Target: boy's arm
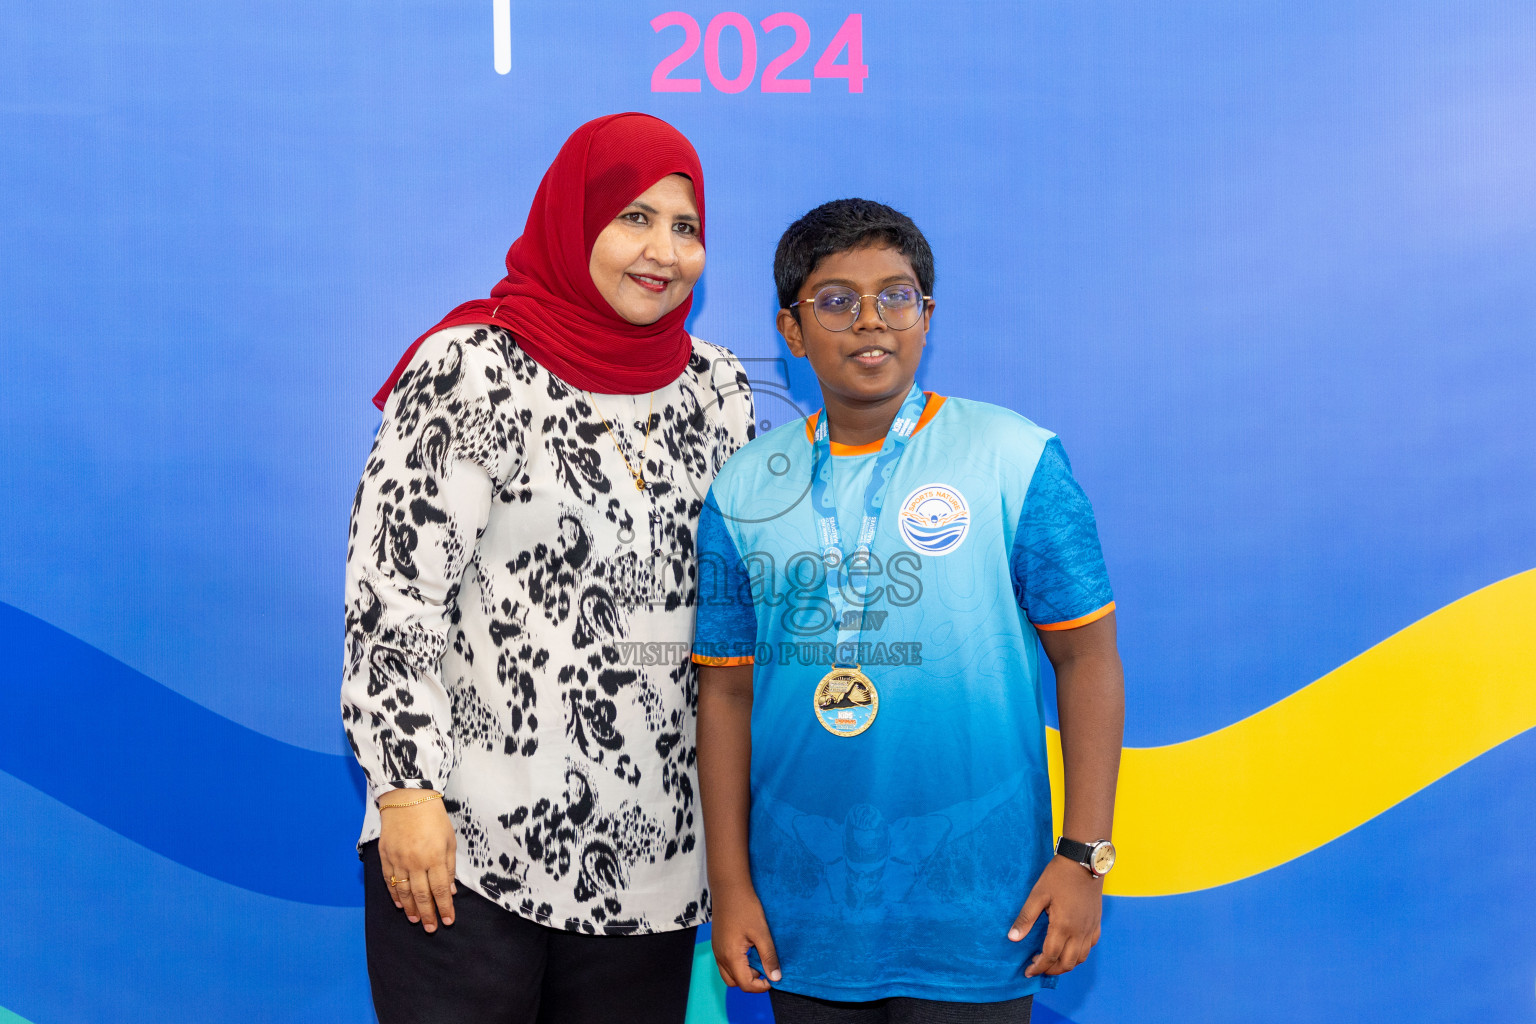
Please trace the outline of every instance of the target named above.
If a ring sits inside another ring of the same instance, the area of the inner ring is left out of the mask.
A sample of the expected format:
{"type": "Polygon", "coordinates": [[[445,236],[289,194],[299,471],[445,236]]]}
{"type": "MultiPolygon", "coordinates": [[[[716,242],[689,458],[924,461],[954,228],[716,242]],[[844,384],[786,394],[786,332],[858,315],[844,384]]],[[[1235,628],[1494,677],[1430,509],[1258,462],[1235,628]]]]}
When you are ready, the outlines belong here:
{"type": "MultiPolygon", "coordinates": [[[[1115,615],[1111,613],[1091,623],[1074,629],[1041,631],[1040,639],[1056,673],[1065,788],[1063,836],[1088,843],[1111,837],[1115,791],[1123,733],[1124,703],[1123,672],[1116,646],[1115,615]]],[[[1077,863],[1056,855],[1046,866],[1009,933],[1010,940],[1021,941],[1041,913],[1048,914],[1049,924],[1041,953],[1027,966],[1026,976],[1063,974],[1084,962],[1099,938],[1103,883],[1077,863]]]]}
{"type": "Polygon", "coordinates": [[[701,664],[697,732],[698,759],[709,882],[713,904],[712,944],[719,971],[725,983],[748,992],[764,992],[781,976],[774,946],[750,876],[748,849],[751,745],[752,665],[713,666],[701,664]],[[764,978],[747,962],[748,951],[755,946],[768,977],[764,978]]]}

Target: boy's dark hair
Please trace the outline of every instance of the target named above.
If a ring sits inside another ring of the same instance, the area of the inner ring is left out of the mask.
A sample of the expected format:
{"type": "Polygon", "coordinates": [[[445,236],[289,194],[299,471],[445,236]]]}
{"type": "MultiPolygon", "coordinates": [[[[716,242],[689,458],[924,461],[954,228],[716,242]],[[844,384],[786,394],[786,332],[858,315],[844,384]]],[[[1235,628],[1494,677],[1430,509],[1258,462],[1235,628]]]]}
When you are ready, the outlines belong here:
{"type": "Polygon", "coordinates": [[[779,241],[774,260],[774,277],[781,308],[789,308],[816,267],[823,259],[836,253],[871,245],[889,245],[900,251],[910,262],[923,294],[932,295],[935,277],[933,253],[925,236],[909,217],[883,204],[863,199],[851,198],[827,202],[806,213],[787,228],[779,241]]]}

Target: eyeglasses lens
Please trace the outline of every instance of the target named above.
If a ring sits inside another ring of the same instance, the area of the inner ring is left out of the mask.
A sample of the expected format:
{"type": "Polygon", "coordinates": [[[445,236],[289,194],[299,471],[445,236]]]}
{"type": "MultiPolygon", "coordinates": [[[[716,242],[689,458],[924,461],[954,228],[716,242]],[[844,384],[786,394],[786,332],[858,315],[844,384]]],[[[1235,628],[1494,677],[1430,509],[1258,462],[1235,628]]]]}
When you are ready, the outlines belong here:
{"type": "Polygon", "coordinates": [[[916,322],[921,308],[920,293],[916,288],[904,285],[889,288],[881,292],[877,297],[878,308],[883,319],[892,329],[903,330],[912,327],[916,322]]]}
{"type": "Polygon", "coordinates": [[[823,328],[833,331],[843,331],[851,327],[855,321],[860,310],[860,297],[851,289],[840,287],[827,287],[818,292],[813,300],[813,311],[816,318],[823,328]]]}

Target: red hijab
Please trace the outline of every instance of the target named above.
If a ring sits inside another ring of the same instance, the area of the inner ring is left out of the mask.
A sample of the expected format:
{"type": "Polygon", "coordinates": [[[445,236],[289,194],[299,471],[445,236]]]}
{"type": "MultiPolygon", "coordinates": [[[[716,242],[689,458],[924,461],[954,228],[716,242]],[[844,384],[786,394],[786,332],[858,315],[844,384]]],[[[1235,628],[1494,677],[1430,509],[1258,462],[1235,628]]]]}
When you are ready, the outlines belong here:
{"type": "Polygon", "coordinates": [[[591,278],[589,263],[595,238],[622,209],[666,175],[680,173],[691,179],[703,237],[704,197],[702,169],[693,147],[679,131],[657,117],[633,112],[600,117],[581,126],[565,142],[536,191],[523,233],[511,246],[506,259],[507,274],[486,298],[459,305],[408,348],[373,402],[381,409],[424,338],[438,330],[465,324],[497,324],[513,332],[520,347],[549,372],[575,387],[602,393],[640,394],[666,386],[682,373],[692,348],[684,323],[691,308],[692,296],[653,324],[635,325],[622,318],[601,295],[591,278]]]}

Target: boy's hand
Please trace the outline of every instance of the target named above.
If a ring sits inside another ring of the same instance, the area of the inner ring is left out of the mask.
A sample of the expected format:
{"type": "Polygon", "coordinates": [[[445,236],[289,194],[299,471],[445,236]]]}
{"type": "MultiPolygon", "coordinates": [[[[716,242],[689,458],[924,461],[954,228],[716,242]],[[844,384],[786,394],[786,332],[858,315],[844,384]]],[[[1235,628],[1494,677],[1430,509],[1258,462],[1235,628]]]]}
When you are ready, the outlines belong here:
{"type": "Polygon", "coordinates": [[[1026,967],[1025,977],[1064,974],[1085,962],[1091,949],[1100,939],[1103,879],[1095,878],[1079,864],[1056,855],[1046,866],[1026,901],[1009,934],[1010,941],[1022,941],[1042,912],[1048,915],[1048,927],[1042,950],[1026,967]]]}
{"type": "Polygon", "coordinates": [[[767,992],[771,981],[780,981],[781,975],[775,949],[761,904],[754,891],[749,888],[733,896],[715,893],[712,920],[712,947],[719,972],[726,985],[740,988],[744,992],[767,992]],[[766,979],[750,965],[746,954],[755,946],[761,961],[767,973],[766,979]]]}

